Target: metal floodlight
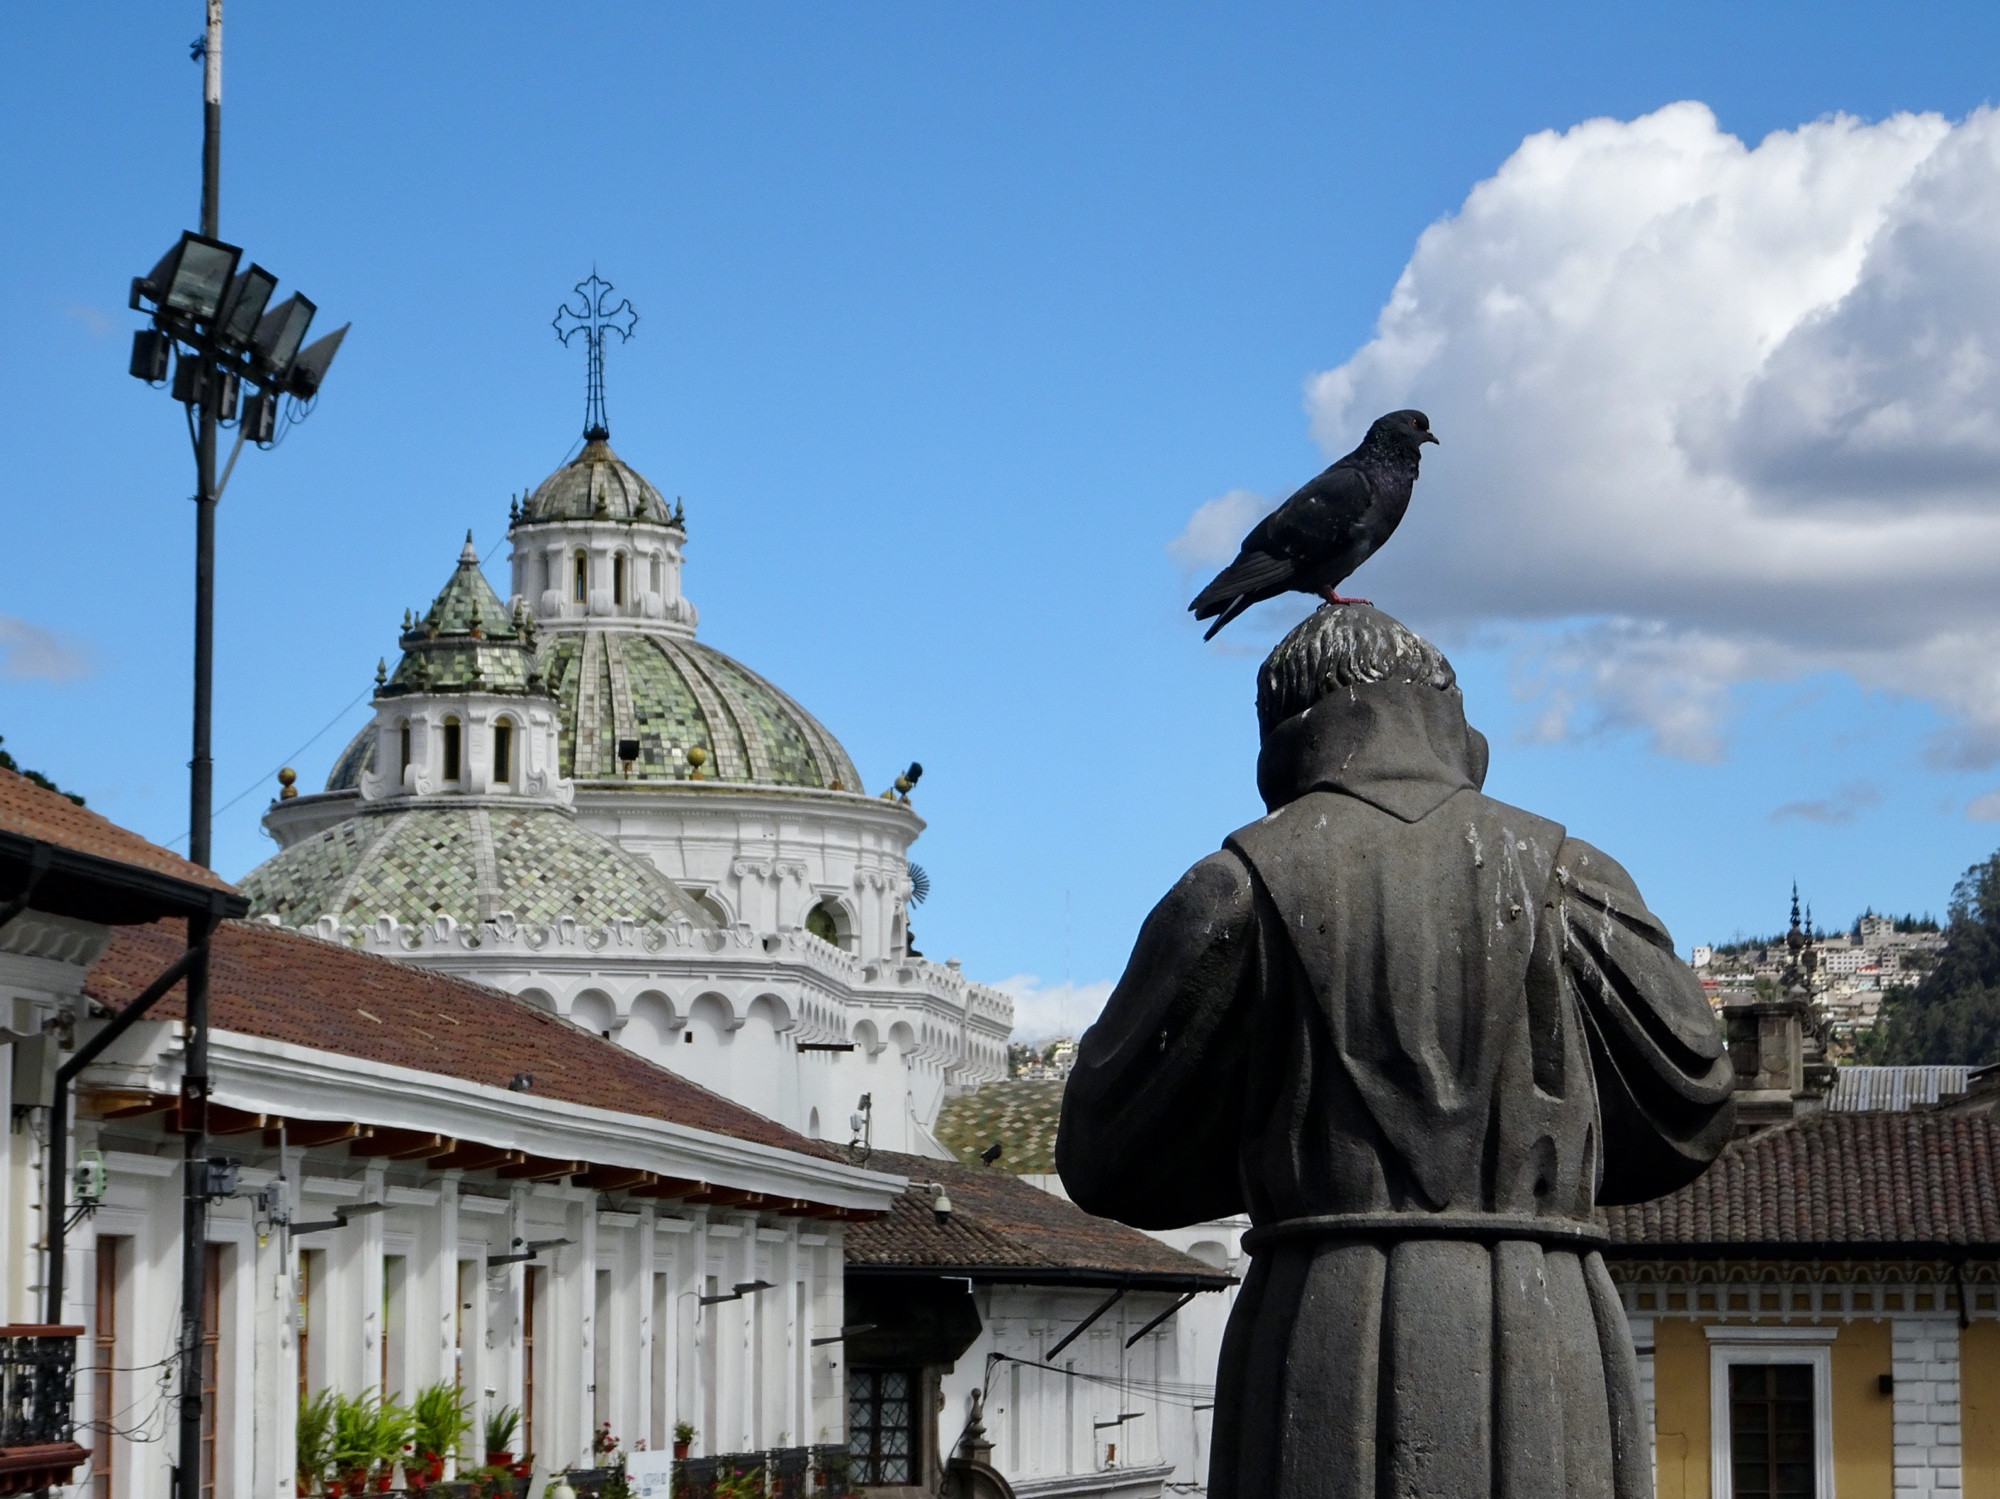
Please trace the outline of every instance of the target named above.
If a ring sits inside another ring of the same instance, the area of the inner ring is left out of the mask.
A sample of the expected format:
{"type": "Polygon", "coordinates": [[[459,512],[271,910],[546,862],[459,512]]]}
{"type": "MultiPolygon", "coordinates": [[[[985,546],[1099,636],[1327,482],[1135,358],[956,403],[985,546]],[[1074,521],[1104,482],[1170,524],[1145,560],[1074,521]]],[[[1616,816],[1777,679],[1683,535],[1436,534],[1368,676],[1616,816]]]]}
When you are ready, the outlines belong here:
{"type": "Polygon", "coordinates": [[[240,377],[231,371],[217,371],[215,378],[218,382],[214,389],[217,421],[227,424],[237,417],[240,389],[240,377]]]}
{"type": "Polygon", "coordinates": [[[242,404],[240,432],[244,440],[260,445],[267,444],[275,440],[280,397],[277,392],[254,391],[242,404]]]}
{"type": "Polygon", "coordinates": [[[319,339],[299,352],[292,365],[286,386],[287,392],[301,400],[309,400],[316,394],[335,355],[351,324],[344,324],[333,332],[319,339]]]}
{"type": "Polygon", "coordinates": [[[277,278],[254,262],[251,268],[233,277],[217,318],[216,341],[226,348],[235,352],[246,347],[277,286],[277,278]]]}
{"type": "Polygon", "coordinates": [[[135,332],[129,369],[130,374],[151,384],[158,384],[168,378],[172,342],[166,334],[152,329],[143,329],[135,332]]]}
{"type": "Polygon", "coordinates": [[[154,301],[160,311],[203,322],[214,318],[242,253],[239,247],[188,231],[145,278],[133,283],[131,303],[135,310],[141,295],[154,301]]]}
{"type": "Polygon", "coordinates": [[[173,378],[172,393],[173,399],[187,405],[195,405],[201,401],[205,382],[205,363],[199,354],[182,352],[176,360],[173,378]]]}
{"type": "Polygon", "coordinates": [[[313,302],[296,293],[263,315],[258,322],[249,344],[250,352],[259,367],[282,380],[288,373],[316,309],[313,302]]]}

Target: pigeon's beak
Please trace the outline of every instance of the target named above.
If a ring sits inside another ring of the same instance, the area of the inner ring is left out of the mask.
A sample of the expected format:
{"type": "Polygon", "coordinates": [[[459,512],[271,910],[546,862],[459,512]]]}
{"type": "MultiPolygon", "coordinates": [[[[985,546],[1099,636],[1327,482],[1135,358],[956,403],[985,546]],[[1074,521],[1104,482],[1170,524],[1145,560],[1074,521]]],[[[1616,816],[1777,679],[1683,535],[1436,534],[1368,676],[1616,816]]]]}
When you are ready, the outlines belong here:
{"type": "Polygon", "coordinates": [[[1427,430],[1420,433],[1419,444],[1427,443],[1440,444],[1440,439],[1433,433],[1427,430]]]}

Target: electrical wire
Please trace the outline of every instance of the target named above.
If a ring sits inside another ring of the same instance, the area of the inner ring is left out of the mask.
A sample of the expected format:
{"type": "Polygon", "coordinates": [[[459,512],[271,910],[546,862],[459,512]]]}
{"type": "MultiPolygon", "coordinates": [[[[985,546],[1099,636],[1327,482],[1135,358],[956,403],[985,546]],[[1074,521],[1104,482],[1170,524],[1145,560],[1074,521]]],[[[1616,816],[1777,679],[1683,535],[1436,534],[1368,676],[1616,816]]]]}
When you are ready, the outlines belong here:
{"type": "Polygon", "coordinates": [[[1213,1402],[1215,1391],[1214,1385],[1143,1380],[1139,1378],[1094,1374],[1081,1370],[1062,1368],[1001,1353],[988,1355],[995,1362],[1011,1363],[1040,1372],[1149,1396],[1165,1404],[1193,1406],[1213,1402]]]}
{"type": "MultiPolygon", "coordinates": [[[[374,690],[372,684],[363,689],[306,741],[282,760],[279,765],[261,775],[230,800],[211,814],[212,818],[218,818],[266,783],[286,764],[294,760],[343,720],[350,711],[374,690]]],[[[186,830],[163,845],[169,848],[185,843],[190,835],[186,830]]]]}

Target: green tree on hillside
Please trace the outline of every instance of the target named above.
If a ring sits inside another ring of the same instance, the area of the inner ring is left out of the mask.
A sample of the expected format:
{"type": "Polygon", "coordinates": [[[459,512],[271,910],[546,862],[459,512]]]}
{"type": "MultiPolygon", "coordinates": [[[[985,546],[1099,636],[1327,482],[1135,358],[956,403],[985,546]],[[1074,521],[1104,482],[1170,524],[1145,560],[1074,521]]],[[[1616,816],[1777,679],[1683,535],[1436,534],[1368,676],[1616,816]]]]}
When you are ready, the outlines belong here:
{"type": "Polygon", "coordinates": [[[1904,1064],[1977,1064],[2000,1061],[2000,853],[1968,869],[1953,891],[1943,948],[1935,964],[1913,987],[1892,989],[1885,997],[1882,1020],[1864,1048],[1863,1061],[1904,1064]]]}

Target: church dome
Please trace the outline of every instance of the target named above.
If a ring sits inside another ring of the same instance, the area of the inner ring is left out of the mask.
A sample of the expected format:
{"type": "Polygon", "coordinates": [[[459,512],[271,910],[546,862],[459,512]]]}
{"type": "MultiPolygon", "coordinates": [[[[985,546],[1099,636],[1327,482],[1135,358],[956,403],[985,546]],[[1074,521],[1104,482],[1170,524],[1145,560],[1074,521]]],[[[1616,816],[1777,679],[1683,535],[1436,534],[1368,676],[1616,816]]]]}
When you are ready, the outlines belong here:
{"type": "Polygon", "coordinates": [[[507,912],[524,925],[544,925],[566,915],[594,927],[622,918],[655,925],[682,915],[701,928],[714,921],[650,863],[577,824],[569,814],[552,807],[456,807],[429,805],[362,813],[284,849],[238,882],[255,916],[275,915],[287,926],[307,925],[329,914],[352,926],[387,916],[415,926],[444,915],[470,926],[507,912]]]}
{"type": "Polygon", "coordinates": [[[527,498],[518,515],[519,524],[599,520],[676,524],[680,519],[677,508],[669,507],[658,489],[616,455],[605,437],[592,437],[576,458],[545,479],[527,498]]]}
{"type": "Polygon", "coordinates": [[[540,670],[556,701],[562,736],[562,774],[579,781],[627,779],[619,741],[639,745],[628,778],[651,782],[699,780],[860,791],[859,776],[842,746],[810,713],[766,679],[718,651],[689,637],[633,631],[552,632],[545,637],[540,670]],[[688,752],[699,750],[699,777],[688,752]]]}

